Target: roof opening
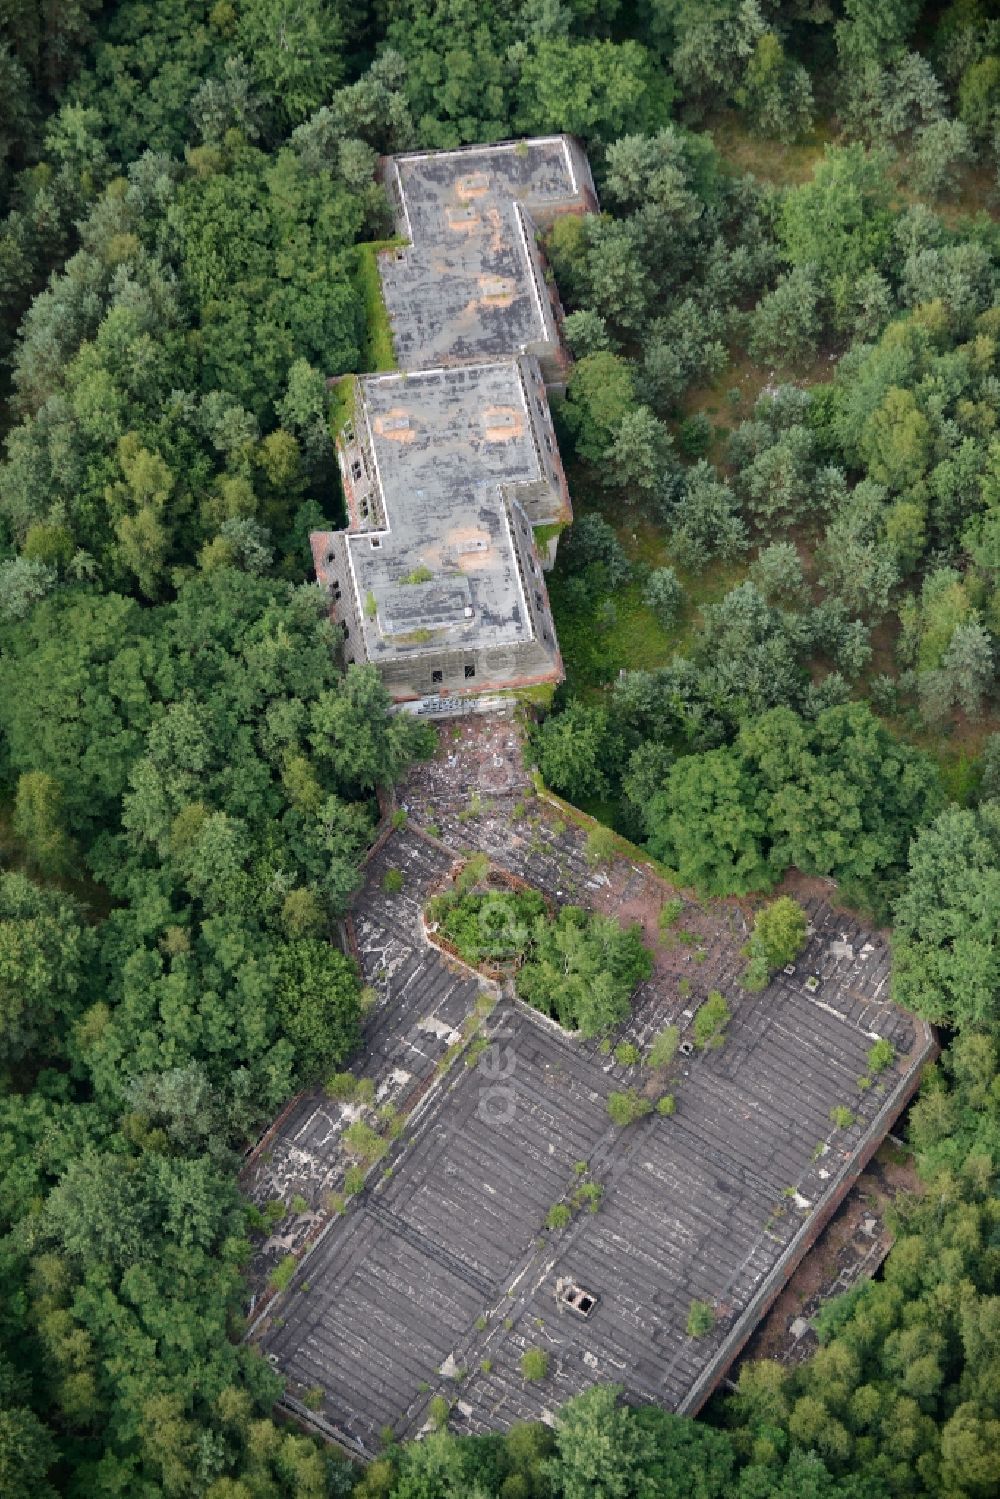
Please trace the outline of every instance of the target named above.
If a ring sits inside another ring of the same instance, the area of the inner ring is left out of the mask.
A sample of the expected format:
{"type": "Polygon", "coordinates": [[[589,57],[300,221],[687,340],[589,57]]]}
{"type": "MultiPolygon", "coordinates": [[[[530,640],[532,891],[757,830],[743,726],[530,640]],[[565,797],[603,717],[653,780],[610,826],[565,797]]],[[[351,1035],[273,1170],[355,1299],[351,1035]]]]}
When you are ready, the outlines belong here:
{"type": "Polygon", "coordinates": [[[597,1295],[573,1283],[562,1284],[558,1292],[560,1301],[571,1310],[586,1318],[591,1314],[599,1299],[597,1295]]]}

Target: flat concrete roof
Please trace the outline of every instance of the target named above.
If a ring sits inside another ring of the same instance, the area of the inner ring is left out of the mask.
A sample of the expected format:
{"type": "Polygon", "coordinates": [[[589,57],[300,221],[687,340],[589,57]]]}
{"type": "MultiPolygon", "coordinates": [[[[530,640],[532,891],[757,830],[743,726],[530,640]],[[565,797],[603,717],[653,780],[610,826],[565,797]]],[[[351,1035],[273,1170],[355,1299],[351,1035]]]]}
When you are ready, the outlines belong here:
{"type": "Polygon", "coordinates": [[[532,344],[557,342],[551,302],[532,255],[533,214],[590,207],[595,200],[586,161],[567,137],[559,136],[460,150],[388,157],[382,169],[396,209],[398,227],[412,245],[379,257],[383,291],[399,365],[406,369],[517,352],[532,344]]]}
{"type": "Polygon", "coordinates": [[[398,791],[411,819],[375,847],[353,915],[354,946],[365,978],[377,995],[355,1071],[374,1080],[377,1101],[407,1116],[406,1129],[345,1211],[330,1217],[328,1192],[340,1190],[350,1156],[341,1142],[356,1109],[313,1092],[294,1103],[252,1162],[246,1183],[256,1202],[303,1196],[310,1208],[278,1225],[255,1261],[257,1285],[284,1254],[315,1244],[283,1296],[255,1316],[260,1343],[289,1380],[285,1401],[297,1414],[365,1455],[377,1452],[385,1424],[407,1438],[423,1431],[434,1394],[453,1401],[452,1426],[467,1433],[503,1429],[519,1419],[552,1419],[565,1400],[595,1382],[622,1382],[629,1396],[687,1413],[698,1409],[915,1088],[922,1062],[936,1050],[930,1028],[889,1003],[889,942],[829,903],[830,888],[818,880],[793,887],[810,914],[811,940],[791,973],[778,973],[759,995],[741,990],[748,913],[739,901],[699,904],[683,896],[676,923],[661,934],[657,914],[673,892],[647,867],[624,858],[595,869],[586,855],[586,833],[531,792],[513,719],[461,721],[398,791]],[[666,1023],[678,1024],[685,1040],[697,1008],[714,988],[724,993],[734,1014],[720,1049],[677,1056],[669,1081],[677,1112],[616,1130],[606,1114],[608,1093],[630,1087],[651,1092],[649,1071],[558,1028],[505,996],[479,1025],[491,1045],[472,1067],[447,1058],[474,1035],[483,982],[425,943],[420,910],[463,852],[474,848],[560,902],[570,900],[642,925],[656,965],[614,1040],[645,1049],[666,1023]],[[857,1086],[875,1036],[891,1039],[897,1060],[864,1091],[857,1086]],[[572,1201],[582,1183],[601,1189],[596,1213],[580,1204],[564,1228],[545,1227],[552,1204],[572,1201]],[[712,1305],[716,1323],[703,1338],[687,1336],[687,1316],[694,1299],[712,1305]],[[532,1347],[549,1354],[548,1377],[526,1383],[519,1360],[532,1347]],[[584,1318],[564,1298],[573,1285],[596,1299],[584,1318]],[[402,873],[402,890],[384,889],[388,869],[402,873]],[[830,1120],[837,1106],[852,1111],[846,1129],[830,1120]],[[302,1404],[313,1388],[323,1392],[318,1410],[302,1404]]]}
{"type": "Polygon", "coordinates": [[[367,426],[387,521],[385,530],[348,533],[347,542],[358,591],[368,657],[377,664],[409,654],[416,643],[427,649],[479,648],[523,642],[533,637],[501,486],[531,483],[543,477],[517,362],[508,361],[402,374],[362,376],[355,423],[367,426]]]}

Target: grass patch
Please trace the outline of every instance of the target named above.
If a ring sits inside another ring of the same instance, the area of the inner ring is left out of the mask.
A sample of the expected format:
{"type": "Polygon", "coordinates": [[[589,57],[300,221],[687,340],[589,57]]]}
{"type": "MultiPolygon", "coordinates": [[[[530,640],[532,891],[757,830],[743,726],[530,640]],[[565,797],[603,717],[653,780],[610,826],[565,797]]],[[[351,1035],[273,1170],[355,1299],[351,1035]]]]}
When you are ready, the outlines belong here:
{"type": "Polygon", "coordinates": [[[965,749],[948,747],[932,750],[939,768],[943,788],[948,800],[962,806],[969,805],[979,787],[980,771],[977,759],[965,749]]]}
{"type": "Polygon", "coordinates": [[[284,1257],[272,1271],[269,1277],[269,1285],[278,1292],[287,1288],[295,1272],[297,1262],[294,1256],[290,1254],[284,1257]]]}
{"type": "Polygon", "coordinates": [[[613,829],[619,814],[618,804],[614,800],[597,797],[578,797],[578,805],[581,811],[597,821],[613,829]]]}
{"type": "Polygon", "coordinates": [[[567,609],[557,578],[552,580],[550,593],[557,632],[569,679],[579,686],[602,687],[614,680],[620,668],[652,669],[666,664],[676,649],[673,632],[665,630],[651,610],[643,603],[641,585],[632,582],[616,592],[613,599],[614,620],[603,626],[595,620],[594,609],[567,609]]]}
{"type": "Polygon", "coordinates": [[[548,524],[538,525],[533,527],[534,540],[540,554],[544,555],[550,541],[560,535],[565,526],[565,522],[556,522],[548,524]]]}
{"type": "Polygon", "coordinates": [[[551,706],[556,688],[556,683],[547,682],[519,688],[500,695],[512,697],[515,701],[534,708],[540,708],[547,711],[551,706]]]}
{"type": "Polygon", "coordinates": [[[398,368],[389,320],[384,300],[378,265],[378,253],[407,245],[406,239],[395,238],[355,246],[355,283],[363,302],[365,322],[365,333],[361,350],[360,367],[367,372],[393,371],[398,368]]]}
{"type": "Polygon", "coordinates": [[[334,440],[335,440],[349,420],[353,419],[355,411],[355,376],[345,374],[332,388],[329,410],[329,427],[334,440]]]}
{"type": "Polygon", "coordinates": [[[650,520],[608,509],[605,518],[611,523],[629,560],[649,568],[673,566],[685,594],[676,624],[667,630],[643,600],[643,583],[636,578],[600,600],[589,600],[585,607],[575,607],[566,593],[566,578],[558,565],[549,580],[550,600],[570,689],[591,697],[614,682],[620,670],[653,670],[667,664],[674,655],[689,652],[705,605],[715,602],[746,576],[746,564],[713,562],[701,573],[693,573],[679,566],[669,549],[664,531],[650,520]],[[602,611],[608,603],[611,607],[604,616],[602,611]]]}
{"type": "Polygon", "coordinates": [[[763,139],[748,130],[744,121],[734,112],[720,112],[708,120],[707,128],[721,156],[737,175],[748,173],[779,186],[797,185],[811,179],[817,162],[822,159],[825,145],[830,138],[830,129],[821,121],[800,143],[788,145],[773,139],[763,139]]]}
{"type": "Polygon", "coordinates": [[[679,1045],[680,1033],[677,1025],[668,1025],[658,1033],[650,1045],[647,1057],[648,1064],[654,1068],[665,1068],[669,1066],[675,1057],[679,1045]]]}

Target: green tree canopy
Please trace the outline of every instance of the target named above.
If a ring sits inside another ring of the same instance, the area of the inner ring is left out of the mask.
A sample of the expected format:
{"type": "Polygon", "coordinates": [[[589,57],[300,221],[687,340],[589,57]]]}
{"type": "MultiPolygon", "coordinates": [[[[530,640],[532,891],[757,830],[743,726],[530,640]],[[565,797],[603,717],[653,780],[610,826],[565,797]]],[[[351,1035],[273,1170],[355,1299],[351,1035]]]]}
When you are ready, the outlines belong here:
{"type": "Polygon", "coordinates": [[[842,294],[850,284],[868,270],[883,263],[891,242],[890,188],[883,159],[858,145],[846,147],[828,146],[810,181],[792,189],[784,200],[780,222],[782,241],[793,266],[814,266],[824,292],[842,294]]]}
{"type": "Polygon", "coordinates": [[[76,903],[59,893],[41,889],[20,874],[0,873],[0,1060],[7,1065],[37,1051],[43,1055],[57,1055],[68,1023],[81,1011],[93,986],[92,963],[97,945],[94,933],[84,925],[82,914],[76,903]]]}
{"type": "Polygon", "coordinates": [[[900,1003],[939,1023],[982,1025],[994,1024],[998,1016],[997,996],[1000,991],[1000,804],[988,801],[975,811],[954,807],[944,810],[930,826],[920,831],[912,843],[906,880],[894,907],[894,994],[900,1003]]]}

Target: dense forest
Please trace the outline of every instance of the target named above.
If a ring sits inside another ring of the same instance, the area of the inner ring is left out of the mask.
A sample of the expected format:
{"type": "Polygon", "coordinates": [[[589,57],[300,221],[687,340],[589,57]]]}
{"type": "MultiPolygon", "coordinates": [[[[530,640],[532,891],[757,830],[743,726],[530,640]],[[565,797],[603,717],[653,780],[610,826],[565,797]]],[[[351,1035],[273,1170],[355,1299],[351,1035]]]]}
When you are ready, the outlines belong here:
{"type": "Polygon", "coordinates": [[[434,1499],[807,1499],[986,1498],[1000,1491],[1000,700],[1000,6],[988,0],[371,0],[6,0],[0,7],[0,1133],[0,1491],[5,1496],[434,1499]],[[923,1190],[899,1202],[886,1272],[824,1313],[820,1353],[793,1372],[757,1364],[697,1423],[625,1405],[601,1387],[566,1406],[555,1426],[392,1447],[362,1474],[270,1413],[281,1381],[241,1338],[244,1266],[261,1219],[236,1190],[239,1152],[294,1089],[331,1072],[354,1047],[365,995],[331,942],[378,815],[374,793],[431,748],[429,732],[393,715],[374,672],[338,669],[320,592],[309,580],[308,530],[342,519],[330,433],[330,377],[367,367],[366,285],[358,249],[392,227],[373,173],[379,152],[572,131],[590,152],[603,212],[558,221],[544,245],[575,363],[556,416],[576,509],[550,587],[568,678],[532,731],[543,779],[630,837],[704,897],[770,890],[789,866],[837,879],[842,898],[894,928],[896,998],[949,1030],[908,1122],[923,1190]]]}

